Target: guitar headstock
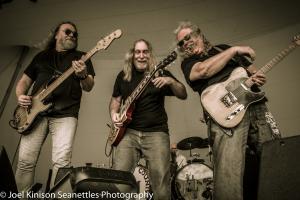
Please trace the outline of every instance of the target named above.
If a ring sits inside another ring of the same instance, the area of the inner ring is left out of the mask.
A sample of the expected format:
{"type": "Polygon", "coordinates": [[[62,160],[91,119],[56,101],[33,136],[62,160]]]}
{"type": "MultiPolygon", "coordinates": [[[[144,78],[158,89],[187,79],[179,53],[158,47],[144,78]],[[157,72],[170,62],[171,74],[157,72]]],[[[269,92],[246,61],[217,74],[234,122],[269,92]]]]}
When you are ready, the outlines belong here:
{"type": "Polygon", "coordinates": [[[176,60],[177,56],[177,54],[174,50],[173,52],[170,53],[172,54],[170,54],[157,65],[156,69],[161,69],[165,67],[171,63],[175,60],[176,60]]]}
{"type": "Polygon", "coordinates": [[[296,45],[300,45],[300,34],[297,35],[293,37],[293,41],[296,45]]]}
{"type": "Polygon", "coordinates": [[[97,51],[102,49],[106,49],[111,43],[114,39],[118,38],[122,35],[122,31],[119,29],[116,30],[110,34],[99,41],[97,43],[96,47],[95,47],[97,51]]]}

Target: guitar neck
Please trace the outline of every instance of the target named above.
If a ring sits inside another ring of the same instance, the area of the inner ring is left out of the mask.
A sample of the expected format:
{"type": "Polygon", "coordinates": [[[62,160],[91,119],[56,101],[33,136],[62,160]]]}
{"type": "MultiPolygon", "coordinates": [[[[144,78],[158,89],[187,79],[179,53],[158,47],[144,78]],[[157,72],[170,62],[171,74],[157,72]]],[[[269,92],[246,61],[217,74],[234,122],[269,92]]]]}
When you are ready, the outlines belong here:
{"type": "Polygon", "coordinates": [[[144,77],[144,78],[138,85],[128,98],[125,101],[120,111],[120,113],[121,115],[125,113],[129,108],[131,105],[141,94],[150,82],[152,78],[158,70],[158,68],[156,68],[156,69],[152,71],[144,77]]]}
{"type": "MultiPolygon", "coordinates": [[[[53,92],[59,85],[71,75],[74,71],[73,67],[70,67],[69,69],[65,71],[65,72],[49,85],[47,87],[40,95],[39,97],[41,101],[43,100],[53,92]]],[[[85,62],[95,54],[98,50],[95,48],[86,53],[81,59],[84,63],[85,62]]]]}
{"type": "Polygon", "coordinates": [[[119,113],[120,113],[122,117],[127,111],[135,100],[140,96],[146,87],[150,82],[152,78],[158,70],[162,69],[172,62],[177,58],[177,53],[174,51],[169,55],[163,61],[159,62],[159,64],[155,66],[154,70],[153,70],[148,74],[144,77],[144,78],[138,85],[131,94],[125,101],[122,105],[119,113]]]}
{"type": "MultiPolygon", "coordinates": [[[[290,53],[295,49],[297,45],[293,43],[292,43],[285,49],[279,53],[271,60],[265,65],[256,72],[256,74],[260,73],[261,74],[266,74],[268,72],[277,64],[290,53]]],[[[254,83],[251,79],[252,78],[248,78],[245,82],[245,83],[247,87],[251,87],[254,83]]]]}

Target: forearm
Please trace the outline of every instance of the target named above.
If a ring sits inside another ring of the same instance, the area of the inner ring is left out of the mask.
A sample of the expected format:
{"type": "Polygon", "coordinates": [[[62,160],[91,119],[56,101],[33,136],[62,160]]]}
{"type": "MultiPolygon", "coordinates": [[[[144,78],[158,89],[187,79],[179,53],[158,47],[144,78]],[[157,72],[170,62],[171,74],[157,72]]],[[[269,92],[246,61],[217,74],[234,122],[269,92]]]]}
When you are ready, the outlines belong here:
{"type": "Polygon", "coordinates": [[[21,95],[26,95],[30,87],[31,87],[32,81],[27,75],[23,74],[23,76],[21,78],[18,82],[16,86],[16,94],[17,98],[21,95]]]}
{"type": "Polygon", "coordinates": [[[192,81],[200,79],[204,79],[209,78],[220,71],[236,53],[237,52],[233,49],[235,48],[230,48],[208,59],[203,62],[199,62],[194,65],[191,71],[190,78],[191,82],[192,81]]]}
{"type": "Polygon", "coordinates": [[[83,79],[85,80],[80,80],[80,83],[83,90],[87,92],[91,91],[94,85],[94,78],[90,75],[88,75],[87,78],[83,79]]]}
{"type": "Polygon", "coordinates": [[[25,95],[26,94],[28,90],[26,86],[25,88],[24,85],[20,85],[18,84],[16,88],[16,95],[17,99],[20,95],[25,95]]]}
{"type": "Polygon", "coordinates": [[[174,95],[180,99],[185,99],[187,98],[187,94],[185,86],[181,83],[175,80],[171,83],[170,87],[174,94],[174,95]]]}

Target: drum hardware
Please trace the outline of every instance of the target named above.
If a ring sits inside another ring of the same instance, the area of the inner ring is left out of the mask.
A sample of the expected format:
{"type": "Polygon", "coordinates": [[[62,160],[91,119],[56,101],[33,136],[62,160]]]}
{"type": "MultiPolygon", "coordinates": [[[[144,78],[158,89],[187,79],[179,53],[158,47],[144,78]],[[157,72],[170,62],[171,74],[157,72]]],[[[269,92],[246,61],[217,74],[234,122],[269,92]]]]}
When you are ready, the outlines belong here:
{"type": "Polygon", "coordinates": [[[199,158],[200,157],[200,153],[192,153],[192,157],[198,157],[199,158]]]}
{"type": "Polygon", "coordinates": [[[212,189],[208,187],[206,187],[206,190],[202,193],[202,197],[204,197],[206,199],[212,199],[212,189]]]}
{"type": "Polygon", "coordinates": [[[213,187],[212,189],[213,180],[209,178],[208,179],[204,179],[203,182],[206,183],[206,190],[202,193],[202,197],[204,197],[206,199],[212,200],[213,194],[213,187]]]}
{"type": "Polygon", "coordinates": [[[194,178],[193,174],[191,180],[187,174],[187,179],[185,189],[183,193],[186,194],[186,192],[192,193],[191,194],[192,198],[194,199],[198,199],[197,196],[198,198],[198,194],[197,194],[199,189],[198,186],[200,183],[201,185],[200,181],[199,181],[195,179],[194,178]]]}
{"type": "Polygon", "coordinates": [[[191,160],[188,160],[187,162],[188,164],[195,163],[204,163],[205,162],[204,159],[201,159],[195,158],[191,160]]]}
{"type": "Polygon", "coordinates": [[[211,163],[212,159],[212,156],[213,152],[212,154],[212,149],[210,145],[208,146],[209,150],[208,148],[208,154],[205,156],[209,156],[209,160],[211,163]]]}
{"type": "Polygon", "coordinates": [[[187,161],[187,163],[190,163],[188,164],[197,162],[200,163],[204,163],[205,162],[204,159],[199,158],[201,157],[199,153],[193,153],[192,156],[193,159],[187,161]]]}

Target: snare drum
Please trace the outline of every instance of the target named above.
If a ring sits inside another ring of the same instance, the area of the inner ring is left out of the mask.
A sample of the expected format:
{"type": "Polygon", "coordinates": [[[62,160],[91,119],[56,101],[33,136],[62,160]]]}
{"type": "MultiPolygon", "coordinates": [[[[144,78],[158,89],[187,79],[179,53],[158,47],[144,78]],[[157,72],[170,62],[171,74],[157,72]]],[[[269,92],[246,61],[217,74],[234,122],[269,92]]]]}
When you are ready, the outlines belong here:
{"type": "Polygon", "coordinates": [[[193,200],[197,199],[198,200],[203,200],[212,199],[213,173],[212,169],[206,165],[202,163],[191,163],[181,167],[173,178],[172,183],[172,192],[175,196],[174,199],[193,200]]]}

